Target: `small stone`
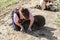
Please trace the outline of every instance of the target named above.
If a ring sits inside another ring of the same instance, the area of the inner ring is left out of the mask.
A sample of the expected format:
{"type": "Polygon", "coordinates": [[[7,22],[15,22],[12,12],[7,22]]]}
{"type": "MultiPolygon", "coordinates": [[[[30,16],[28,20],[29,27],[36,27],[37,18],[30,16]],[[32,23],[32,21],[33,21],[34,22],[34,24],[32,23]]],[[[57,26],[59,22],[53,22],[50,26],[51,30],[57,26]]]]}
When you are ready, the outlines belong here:
{"type": "Polygon", "coordinates": [[[1,31],[0,34],[2,34],[1,31]]]}

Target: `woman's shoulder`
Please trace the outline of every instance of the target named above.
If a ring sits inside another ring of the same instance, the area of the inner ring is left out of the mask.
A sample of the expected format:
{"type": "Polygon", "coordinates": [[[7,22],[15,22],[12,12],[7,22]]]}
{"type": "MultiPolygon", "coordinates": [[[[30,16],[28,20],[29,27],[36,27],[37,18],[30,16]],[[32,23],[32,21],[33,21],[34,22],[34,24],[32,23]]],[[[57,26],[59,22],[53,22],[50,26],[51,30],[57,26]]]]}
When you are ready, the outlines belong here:
{"type": "Polygon", "coordinates": [[[14,12],[14,17],[17,16],[16,12],[15,14],[14,12]]]}

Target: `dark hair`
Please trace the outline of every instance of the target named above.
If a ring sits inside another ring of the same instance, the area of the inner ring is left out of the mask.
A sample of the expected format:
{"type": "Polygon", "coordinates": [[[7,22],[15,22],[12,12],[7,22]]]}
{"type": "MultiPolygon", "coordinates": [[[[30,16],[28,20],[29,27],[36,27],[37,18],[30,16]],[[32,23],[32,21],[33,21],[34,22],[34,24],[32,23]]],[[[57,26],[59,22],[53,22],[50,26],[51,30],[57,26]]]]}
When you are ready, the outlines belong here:
{"type": "Polygon", "coordinates": [[[28,9],[26,7],[25,9],[21,9],[23,10],[21,11],[24,17],[28,19],[29,19],[29,13],[30,13],[28,9]]]}

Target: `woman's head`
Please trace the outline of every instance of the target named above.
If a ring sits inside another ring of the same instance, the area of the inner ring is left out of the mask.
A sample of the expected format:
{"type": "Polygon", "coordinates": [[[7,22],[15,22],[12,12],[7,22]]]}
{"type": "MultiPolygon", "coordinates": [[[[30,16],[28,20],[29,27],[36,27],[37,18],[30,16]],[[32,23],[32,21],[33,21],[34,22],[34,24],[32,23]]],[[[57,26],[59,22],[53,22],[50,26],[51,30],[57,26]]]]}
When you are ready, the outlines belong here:
{"type": "Polygon", "coordinates": [[[21,13],[22,11],[23,16],[27,19],[29,19],[29,13],[30,13],[28,9],[26,8],[22,8],[21,13]]]}
{"type": "Polygon", "coordinates": [[[19,8],[20,10],[19,6],[18,8],[16,8],[15,7],[14,12],[19,12],[19,8]]]}

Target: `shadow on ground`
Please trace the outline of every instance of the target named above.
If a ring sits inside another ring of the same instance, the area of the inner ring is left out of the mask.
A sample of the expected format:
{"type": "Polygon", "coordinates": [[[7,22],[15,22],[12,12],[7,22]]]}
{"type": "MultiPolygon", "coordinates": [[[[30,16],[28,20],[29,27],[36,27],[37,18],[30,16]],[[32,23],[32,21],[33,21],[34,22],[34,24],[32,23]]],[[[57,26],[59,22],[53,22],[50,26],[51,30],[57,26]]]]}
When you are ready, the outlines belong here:
{"type": "Polygon", "coordinates": [[[26,33],[35,37],[42,38],[43,37],[48,39],[49,40],[57,40],[57,37],[53,36],[54,34],[54,33],[50,31],[55,31],[56,29],[48,27],[45,27],[41,29],[36,31],[30,32],[28,32],[26,33]]]}

